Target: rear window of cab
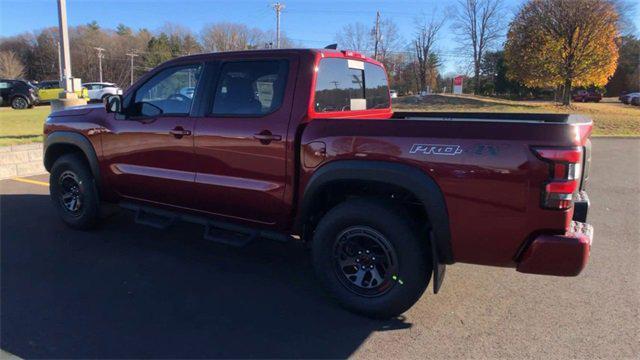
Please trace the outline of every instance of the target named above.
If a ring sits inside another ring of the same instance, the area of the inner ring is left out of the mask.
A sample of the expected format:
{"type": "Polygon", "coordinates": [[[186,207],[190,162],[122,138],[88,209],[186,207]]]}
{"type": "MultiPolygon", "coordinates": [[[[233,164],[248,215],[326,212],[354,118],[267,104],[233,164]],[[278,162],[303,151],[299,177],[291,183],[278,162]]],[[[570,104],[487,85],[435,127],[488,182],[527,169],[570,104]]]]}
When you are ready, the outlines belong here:
{"type": "Polygon", "coordinates": [[[383,67],[364,61],[341,58],[324,58],[320,60],[316,77],[316,83],[314,101],[314,108],[316,112],[352,111],[390,108],[389,88],[386,75],[383,67]]]}

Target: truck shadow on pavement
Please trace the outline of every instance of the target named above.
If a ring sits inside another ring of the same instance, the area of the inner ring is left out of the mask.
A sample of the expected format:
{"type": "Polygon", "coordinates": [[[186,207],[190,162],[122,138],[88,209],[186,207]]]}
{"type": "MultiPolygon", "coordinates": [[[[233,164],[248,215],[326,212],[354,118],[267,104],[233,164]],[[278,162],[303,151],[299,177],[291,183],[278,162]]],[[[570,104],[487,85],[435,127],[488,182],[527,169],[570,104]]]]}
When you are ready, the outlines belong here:
{"type": "Polygon", "coordinates": [[[253,357],[284,358],[344,358],[353,353],[372,332],[407,328],[412,326],[402,320],[376,321],[354,315],[338,307],[321,290],[313,273],[308,251],[299,243],[284,244],[263,240],[239,249],[207,242],[198,226],[178,224],[166,232],[134,224],[132,216],[124,212],[107,219],[97,231],[85,232],[68,229],[57,217],[47,195],[1,195],[0,241],[1,245],[1,348],[24,358],[46,357],[53,358],[245,358],[253,357]]]}

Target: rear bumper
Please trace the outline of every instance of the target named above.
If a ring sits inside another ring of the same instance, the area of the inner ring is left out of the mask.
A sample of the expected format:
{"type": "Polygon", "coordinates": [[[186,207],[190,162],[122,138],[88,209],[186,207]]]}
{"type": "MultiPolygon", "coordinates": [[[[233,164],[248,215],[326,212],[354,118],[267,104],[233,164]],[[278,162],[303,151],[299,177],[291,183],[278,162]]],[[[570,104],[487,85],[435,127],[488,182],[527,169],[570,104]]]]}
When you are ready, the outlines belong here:
{"type": "Polygon", "coordinates": [[[582,271],[588,262],[593,236],[593,229],[591,225],[581,222],[573,221],[570,231],[563,235],[540,235],[536,237],[524,253],[517,265],[517,271],[524,273],[563,276],[576,276],[582,271]]]}

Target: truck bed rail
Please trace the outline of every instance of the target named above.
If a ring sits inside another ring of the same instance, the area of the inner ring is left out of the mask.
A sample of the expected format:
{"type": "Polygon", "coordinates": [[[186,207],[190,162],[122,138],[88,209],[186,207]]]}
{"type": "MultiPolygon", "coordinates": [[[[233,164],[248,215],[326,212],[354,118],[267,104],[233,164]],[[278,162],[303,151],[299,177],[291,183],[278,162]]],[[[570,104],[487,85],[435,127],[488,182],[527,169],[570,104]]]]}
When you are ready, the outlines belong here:
{"type": "Polygon", "coordinates": [[[494,122],[519,122],[552,123],[563,123],[561,124],[589,122],[589,119],[579,115],[565,114],[541,113],[494,113],[472,112],[406,112],[401,111],[393,113],[392,119],[421,120],[446,121],[471,121],[494,122]]]}

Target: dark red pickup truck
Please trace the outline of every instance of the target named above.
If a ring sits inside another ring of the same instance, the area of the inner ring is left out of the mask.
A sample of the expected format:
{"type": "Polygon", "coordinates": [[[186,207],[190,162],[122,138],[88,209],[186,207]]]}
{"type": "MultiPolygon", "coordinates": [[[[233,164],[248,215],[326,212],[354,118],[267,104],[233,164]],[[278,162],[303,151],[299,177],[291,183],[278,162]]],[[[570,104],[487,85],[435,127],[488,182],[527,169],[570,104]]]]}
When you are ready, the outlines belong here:
{"type": "Polygon", "coordinates": [[[591,121],[575,115],[471,113],[392,112],[387,77],[381,64],[352,51],[306,49],[250,51],[195,55],[172,60],[149,72],[122,96],[111,97],[105,105],[72,108],[52,113],[45,123],[44,164],[51,174],[50,193],[63,220],[71,226],[85,229],[96,225],[104,204],[117,204],[135,211],[136,221],[164,229],[178,219],[204,224],[204,238],[239,246],[259,237],[279,240],[300,239],[311,244],[313,264],[322,283],[343,306],[368,316],[387,317],[403,313],[419,299],[432,277],[435,293],[441,286],[445,265],[459,262],[515,268],[520,272],[575,277],[587,265],[593,230],[586,222],[589,201],[584,190],[589,170],[591,121]]]}

